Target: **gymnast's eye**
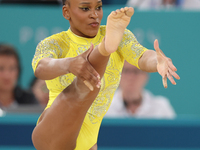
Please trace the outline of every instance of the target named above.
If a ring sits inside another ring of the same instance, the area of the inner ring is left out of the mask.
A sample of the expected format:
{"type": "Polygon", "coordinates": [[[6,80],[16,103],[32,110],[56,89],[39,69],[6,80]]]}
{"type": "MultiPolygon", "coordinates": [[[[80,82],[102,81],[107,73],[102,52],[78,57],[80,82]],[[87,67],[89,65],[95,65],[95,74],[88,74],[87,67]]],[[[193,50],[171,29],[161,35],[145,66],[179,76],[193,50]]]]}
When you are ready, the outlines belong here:
{"type": "Polygon", "coordinates": [[[102,5],[100,6],[99,6],[95,9],[97,10],[101,10],[102,9],[102,5]]]}
{"type": "Polygon", "coordinates": [[[90,9],[87,7],[81,7],[83,8],[79,8],[82,9],[84,11],[88,11],[90,9]]]}

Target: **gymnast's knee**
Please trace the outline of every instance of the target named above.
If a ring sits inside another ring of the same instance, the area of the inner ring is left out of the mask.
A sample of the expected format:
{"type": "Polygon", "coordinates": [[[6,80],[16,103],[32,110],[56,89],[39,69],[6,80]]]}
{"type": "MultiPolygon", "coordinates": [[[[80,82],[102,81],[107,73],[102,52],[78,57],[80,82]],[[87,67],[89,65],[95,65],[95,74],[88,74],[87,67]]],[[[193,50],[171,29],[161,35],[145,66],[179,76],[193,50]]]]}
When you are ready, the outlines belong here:
{"type": "Polygon", "coordinates": [[[45,136],[47,135],[42,135],[42,133],[37,130],[37,125],[33,131],[32,136],[32,140],[34,147],[38,150],[74,150],[76,147],[76,139],[72,140],[72,139],[69,141],[66,140],[66,142],[60,142],[63,141],[63,139],[59,141],[55,139],[56,137],[47,136],[49,137],[45,136]],[[51,138],[53,139],[50,139],[51,138]]]}
{"type": "Polygon", "coordinates": [[[41,150],[44,149],[45,146],[44,143],[42,143],[41,139],[40,141],[41,136],[38,131],[37,128],[37,126],[36,126],[33,131],[32,134],[32,142],[34,146],[37,150],[41,150]]]}

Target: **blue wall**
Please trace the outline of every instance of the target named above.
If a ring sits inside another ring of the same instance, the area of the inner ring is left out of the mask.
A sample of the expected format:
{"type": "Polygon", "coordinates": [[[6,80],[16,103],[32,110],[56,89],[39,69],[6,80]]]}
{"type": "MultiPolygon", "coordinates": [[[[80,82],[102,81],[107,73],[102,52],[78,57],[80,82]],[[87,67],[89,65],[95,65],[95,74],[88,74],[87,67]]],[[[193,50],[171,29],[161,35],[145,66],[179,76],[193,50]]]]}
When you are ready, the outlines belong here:
{"type": "MultiPolygon", "coordinates": [[[[104,119],[101,126],[98,139],[98,144],[99,150],[200,150],[200,119],[186,119],[164,120],[136,120],[131,118],[129,119],[104,119]]],[[[31,140],[31,134],[36,122],[39,115],[24,115],[20,114],[16,115],[7,114],[6,116],[0,118],[0,150],[34,150],[31,140]]]]}
{"type": "MultiPolygon", "coordinates": [[[[200,73],[199,66],[200,62],[199,58],[200,54],[200,12],[187,12],[176,10],[178,11],[136,11],[128,27],[136,36],[139,42],[149,49],[153,49],[153,42],[156,37],[159,40],[161,48],[167,56],[171,58],[178,69],[178,73],[181,77],[181,81],[177,81],[177,85],[174,86],[169,83],[168,89],[163,89],[161,77],[156,73],[151,73],[151,78],[147,87],[149,89],[155,94],[160,94],[169,98],[176,112],[179,116],[189,117],[200,116],[200,108],[199,110],[200,100],[198,90],[198,86],[200,85],[200,81],[198,77],[200,73]]],[[[39,41],[53,34],[69,28],[69,24],[62,16],[61,6],[39,6],[35,5],[31,6],[25,5],[0,5],[0,42],[7,42],[12,44],[17,47],[21,57],[23,68],[21,83],[24,87],[28,87],[29,82],[33,75],[31,64],[35,49],[39,41]]],[[[104,17],[101,24],[106,24],[106,17],[113,9],[120,8],[123,6],[104,6],[104,17]]]]}

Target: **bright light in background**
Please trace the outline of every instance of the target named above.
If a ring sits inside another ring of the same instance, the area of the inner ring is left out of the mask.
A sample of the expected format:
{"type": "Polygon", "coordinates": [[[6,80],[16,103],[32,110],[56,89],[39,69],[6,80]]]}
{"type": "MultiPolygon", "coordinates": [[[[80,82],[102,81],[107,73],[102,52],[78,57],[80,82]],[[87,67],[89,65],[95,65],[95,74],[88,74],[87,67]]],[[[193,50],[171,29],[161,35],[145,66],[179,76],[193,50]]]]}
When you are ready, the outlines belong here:
{"type": "Polygon", "coordinates": [[[0,109],[0,117],[4,116],[5,115],[4,111],[0,109]]]}

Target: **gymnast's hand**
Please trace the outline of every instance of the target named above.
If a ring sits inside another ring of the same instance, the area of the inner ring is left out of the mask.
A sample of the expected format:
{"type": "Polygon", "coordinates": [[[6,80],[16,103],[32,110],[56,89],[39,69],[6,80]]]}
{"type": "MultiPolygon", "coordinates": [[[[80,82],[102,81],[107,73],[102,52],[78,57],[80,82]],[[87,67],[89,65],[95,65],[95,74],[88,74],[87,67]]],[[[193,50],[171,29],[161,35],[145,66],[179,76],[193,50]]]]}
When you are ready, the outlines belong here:
{"type": "Polygon", "coordinates": [[[154,43],[154,49],[156,50],[157,56],[157,69],[158,73],[162,76],[163,85],[166,89],[167,87],[167,78],[169,79],[172,84],[176,85],[176,81],[175,83],[173,76],[177,79],[180,79],[179,75],[176,73],[177,69],[173,64],[171,59],[165,56],[164,54],[159,47],[159,45],[158,40],[155,40],[154,43]]]}
{"type": "Polygon", "coordinates": [[[73,74],[82,80],[88,88],[92,91],[93,91],[93,86],[91,85],[95,85],[98,89],[100,87],[100,83],[101,83],[100,79],[100,75],[98,73],[91,65],[88,60],[88,57],[92,51],[94,47],[92,44],[91,46],[88,50],[81,54],[76,57],[72,58],[69,67],[69,72],[73,74]]]}

